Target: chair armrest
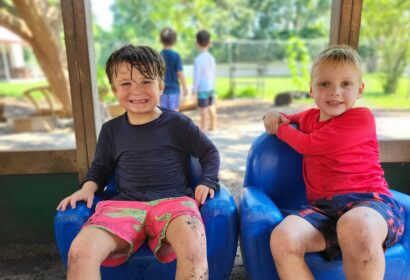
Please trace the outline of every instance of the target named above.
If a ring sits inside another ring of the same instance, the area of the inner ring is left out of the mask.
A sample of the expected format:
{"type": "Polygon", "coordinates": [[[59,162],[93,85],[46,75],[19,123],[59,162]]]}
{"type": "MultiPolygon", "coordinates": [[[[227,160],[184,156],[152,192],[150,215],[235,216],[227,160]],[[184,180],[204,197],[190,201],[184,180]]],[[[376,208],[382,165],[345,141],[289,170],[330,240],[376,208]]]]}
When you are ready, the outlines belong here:
{"type": "Polygon", "coordinates": [[[208,197],[205,203],[201,208],[201,215],[204,221],[220,215],[225,215],[229,216],[233,215],[237,215],[237,207],[232,195],[226,187],[220,182],[220,190],[216,192],[213,199],[208,197]]]}
{"type": "Polygon", "coordinates": [[[85,202],[81,201],[76,203],[76,208],[74,209],[69,205],[65,211],[58,210],[56,214],[54,220],[54,227],[56,242],[59,251],[65,265],[67,265],[67,261],[68,253],[70,247],[73,240],[77,235],[83,225],[94,212],[96,203],[102,200],[98,197],[95,197],[94,202],[92,208],[88,208],[85,202]]]}
{"type": "Polygon", "coordinates": [[[208,198],[204,205],[200,208],[201,214],[205,227],[207,242],[207,250],[209,266],[209,275],[210,279],[225,279],[229,279],[234,262],[237,250],[238,234],[238,218],[237,207],[232,195],[226,187],[221,184],[220,190],[216,192],[213,199],[208,198]],[[222,274],[224,277],[220,278],[222,274]]]}
{"type": "Polygon", "coordinates": [[[406,249],[408,253],[409,251],[409,258],[410,256],[410,196],[400,192],[394,190],[390,190],[395,200],[403,206],[405,214],[405,224],[404,233],[400,242],[406,249]]]}
{"type": "Polygon", "coordinates": [[[260,190],[254,187],[245,187],[242,191],[239,208],[240,230],[240,244],[244,263],[249,279],[272,279],[276,273],[275,268],[270,250],[270,236],[273,229],[283,218],[283,216],[278,208],[266,194],[260,190]]]}
{"type": "Polygon", "coordinates": [[[245,222],[246,224],[250,223],[255,224],[264,224],[272,226],[272,230],[283,218],[283,216],[278,208],[268,196],[262,191],[254,187],[244,187],[241,194],[240,205],[240,219],[241,225],[245,222]]]}

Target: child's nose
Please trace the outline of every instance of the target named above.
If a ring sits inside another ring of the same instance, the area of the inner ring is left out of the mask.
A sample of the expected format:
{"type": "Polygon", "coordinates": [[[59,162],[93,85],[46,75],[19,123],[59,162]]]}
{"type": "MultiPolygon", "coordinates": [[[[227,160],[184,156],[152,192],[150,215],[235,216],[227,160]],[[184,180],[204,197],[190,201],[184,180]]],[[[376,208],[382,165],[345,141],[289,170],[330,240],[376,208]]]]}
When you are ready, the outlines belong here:
{"type": "Polygon", "coordinates": [[[333,93],[331,94],[337,96],[341,95],[342,91],[342,88],[338,86],[335,86],[331,92],[333,93]]]}
{"type": "Polygon", "coordinates": [[[142,88],[137,85],[133,85],[131,89],[133,94],[140,94],[142,93],[141,89],[142,88]]]}

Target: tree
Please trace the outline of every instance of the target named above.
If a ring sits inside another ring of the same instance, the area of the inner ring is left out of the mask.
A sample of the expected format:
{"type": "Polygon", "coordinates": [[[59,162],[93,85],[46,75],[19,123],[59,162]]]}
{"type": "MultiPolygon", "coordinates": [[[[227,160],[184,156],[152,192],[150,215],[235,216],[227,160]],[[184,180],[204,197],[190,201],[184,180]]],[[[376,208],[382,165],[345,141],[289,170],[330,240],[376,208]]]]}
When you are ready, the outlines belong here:
{"type": "MultiPolygon", "coordinates": [[[[322,38],[328,35],[330,16],[330,2],[326,0],[292,0],[288,1],[272,0],[175,0],[154,1],[134,0],[115,0],[111,8],[114,16],[114,22],[111,32],[100,32],[94,33],[97,45],[101,45],[101,52],[97,51],[98,65],[102,66],[107,56],[108,50],[115,48],[126,43],[143,44],[148,44],[159,49],[159,31],[166,26],[174,27],[178,35],[178,41],[174,48],[184,57],[184,63],[191,63],[197,52],[195,45],[195,33],[203,27],[211,32],[214,44],[212,48],[213,53],[219,62],[228,62],[232,51],[230,42],[241,40],[287,39],[293,36],[304,38],[322,38]]],[[[267,56],[272,53],[271,49],[262,49],[258,52],[258,57],[267,56]]],[[[284,48],[273,50],[284,55],[284,48]]],[[[248,48],[255,53],[252,48],[248,48]]]]}
{"type": "Polygon", "coordinates": [[[100,31],[101,37],[97,36],[96,41],[100,43],[104,40],[104,45],[107,44],[107,35],[112,41],[111,46],[117,47],[125,43],[142,44],[148,44],[153,45],[159,48],[159,33],[162,28],[169,26],[175,29],[178,35],[178,41],[175,47],[184,57],[190,56],[195,48],[195,35],[198,30],[202,28],[209,30],[212,35],[212,40],[216,41],[220,39],[225,40],[232,38],[243,38],[247,37],[251,34],[252,28],[253,11],[247,5],[247,0],[178,0],[156,1],[134,0],[115,0],[112,8],[114,19],[111,35],[100,31]]]}
{"type": "Polygon", "coordinates": [[[254,39],[273,39],[278,38],[287,39],[293,36],[297,36],[303,38],[326,37],[330,19],[330,9],[331,1],[325,0],[291,0],[287,1],[275,0],[249,0],[249,4],[256,14],[254,26],[254,39]]]}
{"type": "Polygon", "coordinates": [[[310,58],[309,53],[304,41],[297,37],[291,37],[288,41],[288,45],[286,51],[288,63],[288,67],[292,76],[294,85],[297,87],[298,91],[306,91],[309,87],[309,81],[310,75],[309,68],[310,58]]]}
{"type": "Polygon", "coordinates": [[[59,1],[50,2],[46,0],[0,0],[0,25],[8,29],[18,35],[30,45],[44,74],[48,81],[52,91],[62,104],[64,112],[66,116],[72,116],[72,111],[66,57],[60,36],[61,32],[61,10],[59,5],[59,1]]]}
{"type": "Polygon", "coordinates": [[[367,43],[372,49],[376,51],[381,58],[382,85],[383,89],[386,94],[391,94],[396,92],[401,75],[402,76],[410,56],[410,1],[406,0],[366,0],[364,3],[362,21],[362,27],[363,41],[367,43]]]}

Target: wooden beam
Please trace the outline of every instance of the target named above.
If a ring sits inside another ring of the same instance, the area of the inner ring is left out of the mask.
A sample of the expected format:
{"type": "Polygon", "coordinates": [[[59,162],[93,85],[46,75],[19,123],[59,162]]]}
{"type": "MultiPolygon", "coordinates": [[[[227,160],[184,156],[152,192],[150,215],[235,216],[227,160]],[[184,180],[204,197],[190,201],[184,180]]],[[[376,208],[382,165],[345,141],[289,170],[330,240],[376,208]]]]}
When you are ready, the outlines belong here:
{"type": "Polygon", "coordinates": [[[77,173],[76,150],[48,150],[46,151],[21,151],[1,152],[0,169],[0,175],[34,174],[68,173],[77,173]]]}
{"type": "MultiPolygon", "coordinates": [[[[332,0],[331,21],[329,41],[329,45],[340,44],[345,44],[357,49],[359,44],[361,16],[363,0],[332,0]]],[[[410,140],[390,141],[382,140],[384,141],[380,141],[380,152],[381,162],[410,162],[410,140]]]]}
{"type": "Polygon", "coordinates": [[[360,29],[362,6],[363,0],[332,0],[331,21],[329,42],[329,45],[340,44],[345,44],[357,49],[359,41],[360,29]]]}
{"type": "Polygon", "coordinates": [[[96,74],[95,67],[93,51],[93,44],[90,20],[90,0],[61,0],[67,57],[70,82],[72,103],[77,152],[77,159],[79,178],[82,179],[85,175],[93,159],[96,145],[97,135],[102,123],[96,123],[96,120],[101,120],[98,103],[98,94],[95,80],[96,74]]]}
{"type": "Polygon", "coordinates": [[[381,162],[399,162],[403,163],[406,162],[410,162],[410,141],[408,140],[382,140],[384,141],[380,141],[379,145],[380,149],[380,156],[381,162]]]}

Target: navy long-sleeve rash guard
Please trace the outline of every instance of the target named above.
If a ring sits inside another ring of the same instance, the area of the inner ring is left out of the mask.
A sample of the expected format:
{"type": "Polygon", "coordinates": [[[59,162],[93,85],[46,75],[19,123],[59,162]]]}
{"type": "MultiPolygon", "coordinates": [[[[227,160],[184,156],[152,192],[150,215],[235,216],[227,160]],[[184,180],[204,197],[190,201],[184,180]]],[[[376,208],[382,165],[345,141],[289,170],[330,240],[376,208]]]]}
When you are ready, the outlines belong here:
{"type": "Polygon", "coordinates": [[[219,190],[218,177],[220,160],[218,151],[214,145],[189,118],[177,112],[161,108],[162,113],[157,119],[142,125],[134,125],[130,124],[126,113],[119,117],[109,121],[103,125],[99,137],[94,160],[83,182],[90,180],[96,182],[99,188],[98,192],[101,192],[115,171],[116,176],[117,194],[111,200],[125,200],[148,201],[169,197],[192,196],[192,191],[187,182],[187,172],[189,155],[199,158],[202,168],[202,176],[199,183],[207,186],[215,190],[219,190]]]}

